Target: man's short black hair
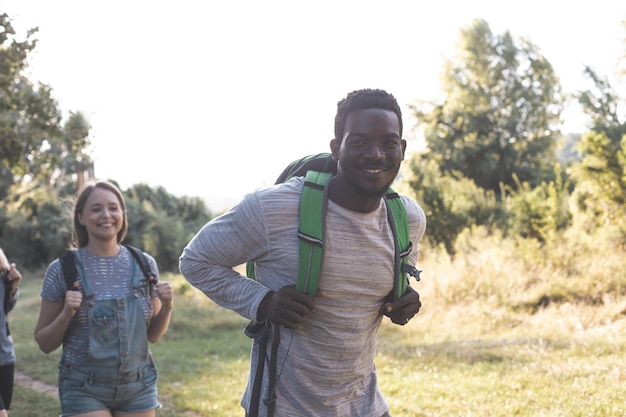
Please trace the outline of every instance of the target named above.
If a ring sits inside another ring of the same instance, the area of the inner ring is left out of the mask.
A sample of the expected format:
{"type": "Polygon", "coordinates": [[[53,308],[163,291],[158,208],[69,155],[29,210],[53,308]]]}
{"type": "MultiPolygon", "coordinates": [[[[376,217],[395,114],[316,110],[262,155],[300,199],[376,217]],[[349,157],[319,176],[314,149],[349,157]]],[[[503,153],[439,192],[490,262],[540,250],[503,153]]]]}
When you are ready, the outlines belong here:
{"type": "Polygon", "coordinates": [[[335,139],[341,142],[343,138],[345,124],[348,113],[358,110],[375,109],[382,109],[392,111],[397,115],[399,122],[400,136],[402,136],[403,127],[401,110],[394,96],[384,90],[376,89],[361,89],[349,93],[345,98],[338,102],[334,129],[335,139]]]}

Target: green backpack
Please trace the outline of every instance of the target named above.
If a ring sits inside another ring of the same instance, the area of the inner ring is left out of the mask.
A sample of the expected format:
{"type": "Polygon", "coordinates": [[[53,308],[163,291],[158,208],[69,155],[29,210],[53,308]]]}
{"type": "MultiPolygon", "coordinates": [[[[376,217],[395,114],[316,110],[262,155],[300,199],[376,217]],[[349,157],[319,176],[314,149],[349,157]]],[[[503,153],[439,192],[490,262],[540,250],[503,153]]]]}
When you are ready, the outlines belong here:
{"type": "MultiPolygon", "coordinates": [[[[305,182],[300,201],[299,212],[300,221],[298,234],[299,242],[299,266],[296,290],[309,294],[314,296],[318,287],[323,257],[325,216],[328,197],[328,181],[337,171],[337,165],[328,152],[308,156],[290,163],[277,179],[276,185],[297,176],[305,176],[305,182]]],[[[394,301],[400,298],[405,294],[409,275],[413,276],[419,281],[420,270],[409,264],[408,257],[412,248],[408,219],[404,205],[399,195],[390,188],[384,195],[384,200],[387,207],[388,220],[394,236],[395,246],[394,291],[394,301]]],[[[248,277],[255,278],[254,263],[247,263],[246,268],[248,277]]]]}

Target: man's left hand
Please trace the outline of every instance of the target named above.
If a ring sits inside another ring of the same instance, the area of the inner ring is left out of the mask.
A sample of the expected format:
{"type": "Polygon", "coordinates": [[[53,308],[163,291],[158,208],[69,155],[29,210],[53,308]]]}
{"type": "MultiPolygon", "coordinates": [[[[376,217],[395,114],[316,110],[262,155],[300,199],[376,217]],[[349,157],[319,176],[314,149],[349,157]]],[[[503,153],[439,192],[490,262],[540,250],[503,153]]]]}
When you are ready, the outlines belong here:
{"type": "Polygon", "coordinates": [[[385,302],[381,310],[384,315],[390,317],[393,323],[401,325],[407,324],[412,317],[418,313],[421,307],[421,303],[418,292],[408,285],[407,290],[404,296],[393,302],[385,302]]]}

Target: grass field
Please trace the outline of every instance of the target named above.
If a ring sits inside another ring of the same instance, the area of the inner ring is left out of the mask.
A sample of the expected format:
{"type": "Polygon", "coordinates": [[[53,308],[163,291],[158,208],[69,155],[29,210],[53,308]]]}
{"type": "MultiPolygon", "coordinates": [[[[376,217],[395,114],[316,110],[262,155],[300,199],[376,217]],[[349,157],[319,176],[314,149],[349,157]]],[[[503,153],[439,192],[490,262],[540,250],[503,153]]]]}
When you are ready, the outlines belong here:
{"type": "MultiPolygon", "coordinates": [[[[561,269],[546,263],[525,264],[520,254],[504,256],[492,253],[448,259],[434,251],[422,261],[423,281],[414,285],[422,294],[423,310],[405,327],[394,326],[386,319],[380,331],[377,365],[380,384],[395,417],[444,416],[568,416],[626,416],[626,300],[620,295],[622,290],[595,290],[604,295],[604,301],[597,303],[558,298],[559,288],[583,288],[574,266],[568,265],[570,275],[553,278],[561,269]]],[[[159,392],[164,408],[157,414],[161,417],[233,417],[243,415],[239,402],[248,368],[249,340],[242,332],[246,320],[215,305],[189,286],[179,275],[166,275],[161,278],[174,282],[176,290],[175,307],[170,328],[165,337],[152,347],[160,372],[159,392]]],[[[38,310],[42,275],[26,273],[19,302],[10,317],[18,358],[17,369],[33,377],[54,384],[60,349],[48,355],[41,353],[33,340],[32,333],[38,310]]],[[[59,409],[55,399],[18,386],[10,417],[58,416],[59,409]]],[[[623,263],[606,261],[603,272],[619,282],[624,283],[623,263]]],[[[501,251],[508,250],[502,245],[495,245],[501,251]]]]}

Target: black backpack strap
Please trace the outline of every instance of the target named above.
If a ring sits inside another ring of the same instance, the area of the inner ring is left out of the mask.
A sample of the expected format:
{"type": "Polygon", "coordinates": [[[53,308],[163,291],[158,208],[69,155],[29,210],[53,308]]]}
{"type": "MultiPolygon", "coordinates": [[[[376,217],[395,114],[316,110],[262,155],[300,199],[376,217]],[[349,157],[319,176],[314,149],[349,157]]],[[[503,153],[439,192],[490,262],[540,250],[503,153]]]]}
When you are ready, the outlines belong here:
{"type": "Polygon", "coordinates": [[[139,265],[143,273],[147,280],[155,284],[158,282],[157,275],[153,272],[149,261],[142,250],[131,245],[123,244],[130,252],[133,257],[139,265]]]}
{"type": "Polygon", "coordinates": [[[268,389],[267,396],[262,402],[267,408],[267,417],[273,417],[275,412],[276,398],[277,365],[278,349],[280,342],[280,330],[278,325],[272,324],[268,319],[263,322],[250,322],[244,330],[244,333],[258,344],[258,352],[257,365],[253,381],[251,396],[247,417],[258,417],[261,404],[261,395],[263,378],[265,370],[265,365],[268,361],[267,352],[267,347],[269,342],[270,332],[272,337],[271,351],[269,359],[268,384],[268,389]]]}
{"type": "MultiPolygon", "coordinates": [[[[78,290],[73,286],[77,280],[78,273],[77,272],[75,262],[75,250],[66,250],[60,258],[60,261],[67,289],[70,290],[78,290]]],[[[128,249],[133,257],[138,263],[145,277],[151,282],[156,283],[158,279],[156,274],[152,270],[150,263],[145,255],[143,251],[133,246],[124,244],[128,249]]]]}
{"type": "Polygon", "coordinates": [[[267,397],[264,401],[264,404],[267,408],[267,417],[274,417],[277,396],[276,395],[277,369],[278,348],[280,343],[280,330],[278,325],[272,323],[272,341],[270,359],[268,378],[268,390],[267,397]]]}
{"type": "Polygon", "coordinates": [[[258,350],[259,354],[257,360],[257,366],[255,372],[252,389],[251,398],[247,415],[247,417],[258,417],[261,398],[262,383],[266,359],[268,341],[271,325],[267,320],[263,322],[250,322],[243,331],[249,337],[255,340],[258,345],[258,350]]]}
{"type": "Polygon", "coordinates": [[[74,250],[66,250],[60,258],[60,261],[66,285],[67,290],[79,290],[73,285],[76,283],[78,274],[76,268],[75,263],[75,259],[74,250]]]}

